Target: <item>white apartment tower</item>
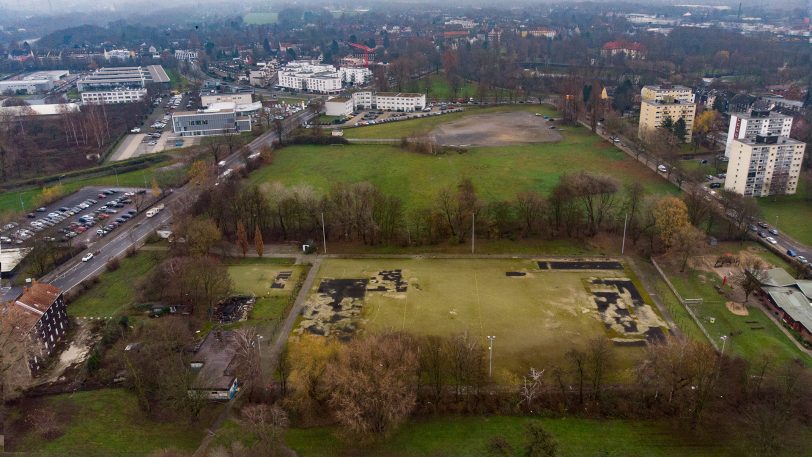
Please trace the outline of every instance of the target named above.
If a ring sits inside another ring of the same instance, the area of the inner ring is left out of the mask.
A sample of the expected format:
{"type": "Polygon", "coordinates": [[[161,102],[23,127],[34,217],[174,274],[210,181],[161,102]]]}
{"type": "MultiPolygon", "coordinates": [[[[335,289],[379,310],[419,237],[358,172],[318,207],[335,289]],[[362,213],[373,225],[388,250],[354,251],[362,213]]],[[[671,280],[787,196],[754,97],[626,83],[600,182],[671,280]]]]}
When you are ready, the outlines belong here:
{"type": "Polygon", "coordinates": [[[730,153],[734,139],[752,138],[758,135],[766,136],[771,135],[776,136],[789,137],[791,131],[793,120],[792,116],[785,115],[767,110],[754,110],[749,112],[732,114],[727,137],[725,152],[725,157],[730,157],[730,153]]]}
{"type": "Polygon", "coordinates": [[[760,197],[772,195],[787,195],[796,193],[806,144],[802,142],[783,136],[767,135],[758,135],[740,139],[733,139],[730,144],[730,157],[725,184],[725,189],[747,196],[760,197]]]}

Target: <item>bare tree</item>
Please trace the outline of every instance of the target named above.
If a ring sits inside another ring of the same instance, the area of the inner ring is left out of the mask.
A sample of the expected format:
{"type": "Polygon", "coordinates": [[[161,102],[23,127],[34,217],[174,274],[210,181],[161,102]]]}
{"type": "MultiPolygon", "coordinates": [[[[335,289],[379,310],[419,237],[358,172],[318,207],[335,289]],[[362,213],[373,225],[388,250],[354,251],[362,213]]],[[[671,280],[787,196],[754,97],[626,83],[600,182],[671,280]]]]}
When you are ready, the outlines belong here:
{"type": "Polygon", "coordinates": [[[544,370],[536,370],[535,368],[531,368],[528,374],[522,377],[522,383],[519,387],[519,394],[522,402],[526,407],[527,411],[532,412],[533,402],[541,392],[543,381],[544,370]]]}
{"type": "Polygon", "coordinates": [[[614,353],[612,349],[611,343],[606,337],[599,337],[590,340],[588,348],[587,357],[592,382],[593,398],[598,404],[601,400],[602,389],[607,375],[612,368],[614,361],[614,353]]]}
{"type": "Polygon", "coordinates": [[[364,338],[355,339],[340,352],[338,359],[328,366],[330,387],[330,404],[338,420],[350,431],[363,437],[379,435],[390,432],[408,417],[415,405],[417,396],[416,389],[417,358],[414,351],[414,342],[408,335],[400,333],[389,333],[368,336],[364,338]]]}
{"type": "Polygon", "coordinates": [[[745,294],[745,303],[752,293],[759,290],[766,276],[766,271],[767,265],[762,259],[756,256],[745,256],[740,263],[740,271],[735,280],[742,289],[745,294]]]}
{"type": "Polygon", "coordinates": [[[289,426],[289,421],[287,413],[277,405],[257,404],[250,404],[243,407],[240,412],[241,418],[239,421],[244,427],[246,431],[252,435],[257,441],[254,447],[255,451],[264,456],[272,456],[289,455],[282,446],[282,436],[289,426]]]}

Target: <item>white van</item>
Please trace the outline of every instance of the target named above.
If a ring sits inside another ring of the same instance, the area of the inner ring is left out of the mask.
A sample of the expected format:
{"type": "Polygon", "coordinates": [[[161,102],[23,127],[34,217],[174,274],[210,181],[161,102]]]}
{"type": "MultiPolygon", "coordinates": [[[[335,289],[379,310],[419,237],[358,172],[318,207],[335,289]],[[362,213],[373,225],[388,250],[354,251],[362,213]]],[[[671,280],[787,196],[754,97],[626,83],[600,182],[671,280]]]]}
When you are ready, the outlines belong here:
{"type": "Polygon", "coordinates": [[[662,165],[658,165],[657,170],[662,173],[667,173],[668,171],[667,167],[666,166],[661,164],[662,165]]]}
{"type": "Polygon", "coordinates": [[[149,209],[146,213],[146,217],[150,218],[158,214],[159,210],[155,208],[151,208],[153,209],[149,209]]]}

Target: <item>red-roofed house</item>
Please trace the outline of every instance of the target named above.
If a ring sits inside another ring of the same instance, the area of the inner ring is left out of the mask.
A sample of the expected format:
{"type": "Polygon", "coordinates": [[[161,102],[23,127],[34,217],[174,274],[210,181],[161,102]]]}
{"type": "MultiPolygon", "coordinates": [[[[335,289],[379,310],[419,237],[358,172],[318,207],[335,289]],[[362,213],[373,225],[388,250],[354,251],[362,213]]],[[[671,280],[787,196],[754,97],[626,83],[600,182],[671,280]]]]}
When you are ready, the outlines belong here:
{"type": "Polygon", "coordinates": [[[69,323],[63,294],[61,290],[49,284],[35,282],[25,288],[18,298],[10,301],[3,306],[2,318],[9,320],[15,330],[26,340],[29,368],[32,374],[36,374],[43,366],[45,361],[57,345],[67,333],[69,323]]]}
{"type": "Polygon", "coordinates": [[[645,59],[645,49],[643,45],[636,42],[614,41],[606,42],[602,47],[601,52],[602,57],[610,57],[622,54],[628,58],[635,59],[645,59]]]}

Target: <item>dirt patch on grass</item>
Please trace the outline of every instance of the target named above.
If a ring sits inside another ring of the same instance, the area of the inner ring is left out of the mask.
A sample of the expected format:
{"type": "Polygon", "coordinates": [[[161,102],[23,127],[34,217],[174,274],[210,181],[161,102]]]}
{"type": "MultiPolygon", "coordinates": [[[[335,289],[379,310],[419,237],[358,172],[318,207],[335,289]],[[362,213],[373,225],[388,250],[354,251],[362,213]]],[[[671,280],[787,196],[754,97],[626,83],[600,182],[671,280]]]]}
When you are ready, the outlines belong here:
{"type": "Polygon", "coordinates": [[[749,312],[747,308],[743,305],[739,303],[731,301],[727,301],[725,305],[728,310],[733,314],[739,316],[748,316],[749,312]]]}
{"type": "Polygon", "coordinates": [[[439,125],[431,132],[431,136],[440,144],[445,145],[476,146],[502,146],[516,144],[528,144],[560,141],[563,136],[555,129],[548,128],[553,124],[540,117],[527,112],[508,112],[467,116],[461,119],[439,125]]]}

